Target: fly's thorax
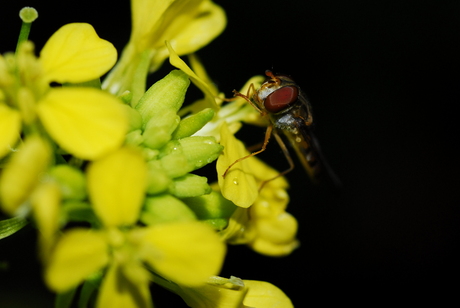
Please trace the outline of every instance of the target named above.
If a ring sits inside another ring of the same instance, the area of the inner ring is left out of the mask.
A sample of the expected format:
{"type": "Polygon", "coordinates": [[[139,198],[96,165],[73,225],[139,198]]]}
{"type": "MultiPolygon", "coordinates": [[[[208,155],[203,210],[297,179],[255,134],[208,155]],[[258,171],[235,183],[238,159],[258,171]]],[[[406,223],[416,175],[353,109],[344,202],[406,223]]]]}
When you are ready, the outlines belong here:
{"type": "Polygon", "coordinates": [[[284,131],[288,131],[294,134],[298,134],[299,133],[298,129],[298,125],[296,125],[296,118],[290,113],[284,113],[282,114],[271,114],[270,116],[274,127],[280,130],[284,131]]]}

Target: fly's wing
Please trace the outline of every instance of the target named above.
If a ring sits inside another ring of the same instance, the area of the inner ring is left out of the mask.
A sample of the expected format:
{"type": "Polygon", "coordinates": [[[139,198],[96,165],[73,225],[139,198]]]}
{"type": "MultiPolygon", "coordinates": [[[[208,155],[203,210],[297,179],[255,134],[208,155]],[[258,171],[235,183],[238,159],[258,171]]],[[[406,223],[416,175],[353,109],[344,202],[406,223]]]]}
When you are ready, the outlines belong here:
{"type": "Polygon", "coordinates": [[[320,146],[316,138],[312,132],[310,126],[307,126],[302,118],[296,118],[293,124],[297,129],[293,131],[282,130],[294,149],[300,161],[313,182],[320,182],[329,181],[336,187],[341,187],[341,182],[331,168],[321,152],[320,146]]]}

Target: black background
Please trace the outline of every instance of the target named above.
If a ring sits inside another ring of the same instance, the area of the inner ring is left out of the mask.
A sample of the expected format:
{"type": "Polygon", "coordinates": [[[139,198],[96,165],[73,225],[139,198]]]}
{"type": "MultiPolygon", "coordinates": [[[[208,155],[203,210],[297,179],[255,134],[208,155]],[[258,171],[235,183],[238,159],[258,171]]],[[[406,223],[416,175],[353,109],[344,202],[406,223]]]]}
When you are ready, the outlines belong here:
{"type": "MultiPolygon", "coordinates": [[[[411,302],[432,296],[442,301],[453,295],[451,289],[458,278],[459,185],[456,124],[459,92],[459,25],[460,1],[357,1],[322,0],[310,1],[221,1],[217,2],[227,10],[229,25],[222,35],[198,53],[211,76],[222,91],[231,97],[231,90],[240,88],[248,78],[268,69],[292,75],[308,95],[315,111],[316,132],[325,154],[344,184],[342,192],[338,195],[328,188],[312,186],[301,167],[289,174],[291,201],[288,210],[298,218],[301,247],[286,258],[271,258],[258,255],[243,246],[230,247],[222,275],[269,281],[283,289],[298,307],[319,302],[362,303],[373,304],[402,298],[411,302]]],[[[29,5],[38,9],[40,17],[33,25],[30,37],[40,51],[47,38],[64,23],[90,22],[101,37],[112,42],[120,51],[129,38],[129,1],[24,1],[20,0],[0,4],[0,53],[14,49],[20,24],[17,13],[22,6],[29,5]]],[[[0,271],[0,302],[16,307],[33,303],[35,307],[49,307],[53,297],[43,287],[35,258],[34,230],[25,228],[17,236],[0,241],[0,261],[8,261],[9,271],[0,271]]],[[[287,164],[273,141],[262,158],[283,170],[287,164]]],[[[179,306],[181,301],[155,287],[153,297],[158,306],[179,306]]],[[[263,130],[253,129],[247,142],[257,142],[263,138],[263,130]]],[[[167,64],[151,78],[159,79],[172,68],[167,64]]],[[[199,94],[193,89],[186,100],[193,101],[199,94]]]]}

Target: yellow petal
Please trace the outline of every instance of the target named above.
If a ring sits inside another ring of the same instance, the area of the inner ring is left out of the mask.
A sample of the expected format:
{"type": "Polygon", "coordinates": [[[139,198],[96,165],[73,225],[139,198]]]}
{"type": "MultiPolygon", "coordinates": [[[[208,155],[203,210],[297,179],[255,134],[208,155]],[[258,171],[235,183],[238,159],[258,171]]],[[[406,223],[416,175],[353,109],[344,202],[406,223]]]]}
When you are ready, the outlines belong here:
{"type": "Polygon", "coordinates": [[[209,226],[199,222],[185,222],[181,223],[162,224],[154,227],[144,228],[143,233],[142,242],[144,243],[143,258],[146,261],[162,276],[179,284],[189,286],[197,286],[203,284],[209,277],[217,274],[220,270],[225,255],[226,247],[220,238],[209,226]]]}
{"type": "Polygon", "coordinates": [[[105,239],[105,235],[99,232],[85,229],[74,229],[65,233],[58,242],[50,258],[50,262],[48,266],[45,270],[45,281],[51,289],[57,292],[63,292],[78,285],[91,274],[105,266],[109,260],[108,251],[108,247],[105,239]]]}
{"type": "Polygon", "coordinates": [[[139,51],[149,48],[151,41],[157,38],[154,34],[154,31],[159,27],[164,13],[176,0],[131,0],[132,23],[131,40],[133,43],[134,41],[139,51]]]}
{"type": "Polygon", "coordinates": [[[15,110],[10,108],[3,104],[0,104],[0,159],[9,152],[11,151],[15,144],[15,143],[19,136],[19,132],[21,125],[20,113],[15,110]]]}
{"type": "MultiPolygon", "coordinates": [[[[212,93],[212,89],[200,78],[192,71],[182,59],[180,59],[178,55],[171,46],[169,42],[166,42],[166,45],[168,48],[170,56],[170,64],[178,68],[188,75],[193,83],[205,94],[206,101],[208,102],[208,107],[212,108],[217,111],[219,107],[218,107],[215,101],[215,97],[218,93],[212,93]]],[[[202,107],[205,108],[206,106],[202,107]]]]}
{"type": "Polygon", "coordinates": [[[40,118],[48,132],[53,138],[63,149],[80,158],[93,160],[119,147],[122,143],[127,130],[128,122],[126,113],[118,99],[111,95],[100,90],[89,88],[74,88],[60,88],[52,89],[39,103],[37,110],[40,118]]]}
{"type": "MultiPolygon", "coordinates": [[[[196,308],[208,307],[229,308],[243,308],[243,301],[249,289],[245,287],[242,280],[236,277],[232,277],[229,279],[215,276],[209,278],[206,284],[196,287],[191,287],[177,286],[172,290],[183,299],[189,307],[196,308]]],[[[260,308],[264,306],[256,306],[260,308]]],[[[244,307],[248,308],[250,307],[244,306],[244,307]]]]}
{"type": "Polygon", "coordinates": [[[233,165],[224,178],[223,175],[230,165],[239,159],[249,154],[244,147],[244,145],[231,134],[225,122],[224,122],[221,128],[221,144],[225,147],[217,162],[218,181],[223,196],[237,205],[246,208],[252,205],[258,196],[258,188],[256,182],[249,165],[251,158],[245,159],[233,165]]]}
{"type": "Polygon", "coordinates": [[[295,218],[288,213],[285,212],[272,218],[257,219],[256,217],[254,222],[257,232],[257,236],[252,243],[249,244],[254,250],[262,254],[272,256],[284,256],[289,254],[300,245],[296,237],[298,224],[295,218]]]}
{"type": "Polygon", "coordinates": [[[40,246],[43,259],[48,260],[50,249],[54,243],[56,232],[59,226],[59,214],[61,198],[60,190],[58,184],[54,182],[46,182],[39,185],[35,190],[31,197],[31,201],[33,208],[34,217],[40,232],[40,246]]]}
{"type": "MultiPolygon", "coordinates": [[[[176,47],[176,52],[180,55],[190,54],[205,46],[220,34],[225,29],[226,23],[226,17],[225,12],[222,8],[211,1],[202,1],[195,16],[182,27],[173,24],[169,27],[167,32],[163,34],[165,39],[171,41],[176,47]]],[[[174,23],[179,23],[178,19],[174,19],[174,23]]]]}
{"type": "Polygon", "coordinates": [[[284,292],[272,284],[262,281],[247,280],[243,280],[245,285],[249,290],[244,300],[244,305],[250,307],[278,308],[287,308],[294,307],[291,301],[284,292]]]}
{"type": "Polygon", "coordinates": [[[143,200],[146,188],[147,176],[147,166],[141,153],[134,149],[128,148],[122,148],[117,151],[99,160],[92,163],[87,169],[89,195],[96,213],[103,222],[106,227],[134,224],[138,220],[139,213],[143,200]]]}
{"type": "Polygon", "coordinates": [[[152,46],[158,50],[152,60],[152,66],[151,70],[155,71],[162,62],[167,58],[168,54],[163,42],[167,40],[171,42],[179,56],[192,53],[207,45],[225,29],[226,23],[226,18],[224,10],[219,6],[210,1],[195,1],[182,1],[186,5],[172,5],[165,15],[163,24],[165,28],[160,28],[161,32],[156,35],[157,39],[157,44],[152,46]]]}
{"type": "Polygon", "coordinates": [[[28,137],[23,145],[19,147],[18,151],[14,153],[3,171],[0,181],[0,203],[4,211],[13,216],[20,206],[29,198],[30,194],[33,190],[37,186],[42,175],[48,166],[51,156],[51,150],[48,144],[39,137],[35,136],[28,137]]]}
{"type": "Polygon", "coordinates": [[[253,242],[248,244],[253,250],[261,254],[268,256],[277,257],[281,257],[286,256],[290,254],[299,247],[299,242],[295,239],[289,242],[279,244],[262,238],[256,238],[253,242]]]}
{"type": "Polygon", "coordinates": [[[72,23],[63,26],[51,36],[43,48],[40,54],[40,59],[44,72],[44,78],[50,82],[53,81],[61,83],[67,82],[74,83],[78,83],[91,80],[98,78],[108,71],[116,63],[117,53],[115,47],[109,42],[98,37],[94,29],[90,24],[82,23],[72,23]]]}
{"type": "MultiPolygon", "coordinates": [[[[143,279],[137,284],[133,284],[130,280],[125,277],[121,266],[117,264],[110,265],[110,267],[103,281],[97,301],[96,307],[101,308],[111,307],[112,308],[136,308],[141,307],[146,308],[153,307],[148,286],[148,280],[143,279]]],[[[139,270],[144,271],[141,267],[139,270]]]]}
{"type": "Polygon", "coordinates": [[[257,235],[255,228],[252,226],[249,213],[250,209],[238,207],[235,211],[230,218],[228,226],[223,230],[219,234],[221,235],[222,239],[231,244],[246,244],[252,242],[257,235]]]}

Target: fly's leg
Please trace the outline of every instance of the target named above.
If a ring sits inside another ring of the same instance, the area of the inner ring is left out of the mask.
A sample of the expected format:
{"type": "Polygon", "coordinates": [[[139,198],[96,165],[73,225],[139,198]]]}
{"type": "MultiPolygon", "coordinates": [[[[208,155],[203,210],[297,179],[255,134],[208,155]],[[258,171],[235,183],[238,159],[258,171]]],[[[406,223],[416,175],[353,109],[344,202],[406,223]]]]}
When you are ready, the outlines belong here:
{"type": "Polygon", "coordinates": [[[265,151],[267,146],[273,130],[273,126],[271,125],[269,126],[268,126],[265,134],[265,138],[261,149],[248,155],[238,159],[229,166],[224,173],[223,175],[224,179],[226,175],[231,168],[233,166],[237,163],[243,160],[256,155],[264,151],[265,151]]]}
{"type": "Polygon", "coordinates": [[[259,191],[261,191],[264,186],[269,182],[276,179],[277,178],[285,175],[293,170],[295,166],[291,156],[285,144],[282,139],[275,130],[273,133],[285,157],[289,164],[289,168],[270,179],[263,181],[260,187],[259,186],[259,191]]]}
{"type": "Polygon", "coordinates": [[[261,114],[261,116],[265,116],[266,114],[266,112],[261,109],[251,98],[252,97],[254,93],[256,93],[255,87],[253,83],[251,83],[249,87],[246,95],[237,91],[238,90],[233,90],[234,96],[236,97],[240,97],[247,101],[249,104],[261,114]]]}

